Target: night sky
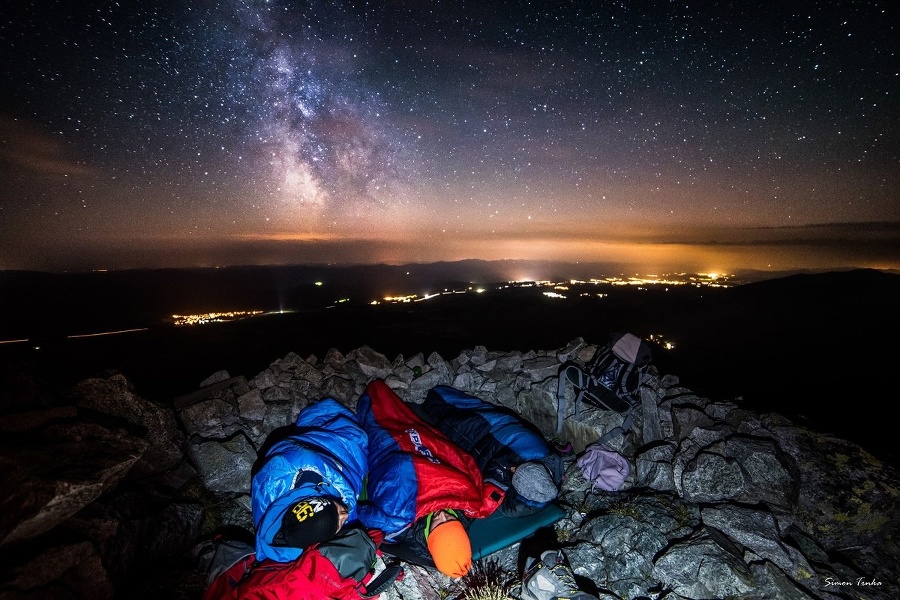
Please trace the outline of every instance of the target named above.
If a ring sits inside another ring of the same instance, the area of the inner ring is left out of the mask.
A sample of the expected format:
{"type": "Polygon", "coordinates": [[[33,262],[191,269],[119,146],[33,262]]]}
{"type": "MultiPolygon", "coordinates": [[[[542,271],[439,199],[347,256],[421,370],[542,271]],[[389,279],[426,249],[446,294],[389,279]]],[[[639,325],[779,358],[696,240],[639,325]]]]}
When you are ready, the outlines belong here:
{"type": "Polygon", "coordinates": [[[896,2],[537,2],[405,0],[331,2],[272,0],[10,1],[0,7],[0,269],[68,270],[275,264],[412,263],[474,258],[614,261],[640,272],[823,269],[853,267],[900,269],[900,136],[898,36],[896,2]]]}

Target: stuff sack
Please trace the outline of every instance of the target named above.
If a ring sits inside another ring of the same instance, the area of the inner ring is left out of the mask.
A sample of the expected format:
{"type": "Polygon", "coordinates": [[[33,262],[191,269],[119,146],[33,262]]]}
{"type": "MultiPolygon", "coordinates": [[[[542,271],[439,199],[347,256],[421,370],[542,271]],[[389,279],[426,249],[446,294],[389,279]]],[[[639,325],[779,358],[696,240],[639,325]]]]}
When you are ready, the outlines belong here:
{"type": "Polygon", "coordinates": [[[652,355],[649,343],[632,333],[613,333],[606,345],[598,348],[593,358],[585,365],[573,360],[567,361],[560,367],[558,383],[558,402],[557,437],[561,437],[563,428],[566,384],[571,382],[575,390],[575,415],[579,414],[579,404],[582,400],[593,406],[627,415],[621,427],[603,436],[602,442],[619,433],[625,434],[630,428],[633,409],[640,404],[640,385],[652,362],[652,355]]]}
{"type": "Polygon", "coordinates": [[[585,478],[592,484],[591,492],[598,488],[605,491],[616,491],[620,490],[630,473],[630,464],[624,456],[598,441],[587,446],[584,453],[576,461],[585,478]]]}
{"type": "Polygon", "coordinates": [[[335,538],[309,547],[294,561],[283,563],[271,560],[255,561],[255,554],[243,558],[212,581],[202,600],[247,599],[359,600],[365,598],[376,598],[403,575],[400,564],[392,564],[374,578],[374,567],[377,549],[375,540],[362,529],[352,528],[339,532],[335,538]]]}

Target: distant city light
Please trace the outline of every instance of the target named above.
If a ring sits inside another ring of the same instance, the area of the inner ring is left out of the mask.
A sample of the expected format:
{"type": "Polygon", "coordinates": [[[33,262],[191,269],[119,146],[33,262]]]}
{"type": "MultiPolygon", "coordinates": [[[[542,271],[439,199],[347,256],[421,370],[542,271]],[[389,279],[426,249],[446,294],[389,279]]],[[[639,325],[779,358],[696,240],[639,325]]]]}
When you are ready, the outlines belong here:
{"type": "Polygon", "coordinates": [[[665,340],[663,335],[659,334],[652,334],[648,337],[649,341],[650,341],[655,343],[661,347],[666,350],[673,350],[675,347],[675,343],[670,340],[665,340]]]}
{"type": "Polygon", "coordinates": [[[263,314],[261,310],[253,311],[239,311],[217,312],[187,315],[172,315],[175,326],[195,325],[199,325],[217,322],[226,322],[238,319],[263,314]]]}

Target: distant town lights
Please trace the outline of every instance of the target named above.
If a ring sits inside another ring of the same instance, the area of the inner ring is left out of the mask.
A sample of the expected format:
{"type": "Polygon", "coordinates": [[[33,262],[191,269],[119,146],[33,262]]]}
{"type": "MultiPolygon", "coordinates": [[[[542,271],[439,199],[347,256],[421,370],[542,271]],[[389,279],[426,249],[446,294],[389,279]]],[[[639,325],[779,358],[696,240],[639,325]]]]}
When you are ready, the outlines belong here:
{"type": "Polygon", "coordinates": [[[263,313],[260,309],[252,311],[237,311],[217,312],[187,315],[172,315],[173,321],[176,326],[193,325],[199,325],[217,322],[227,322],[246,317],[256,316],[263,313]]]}

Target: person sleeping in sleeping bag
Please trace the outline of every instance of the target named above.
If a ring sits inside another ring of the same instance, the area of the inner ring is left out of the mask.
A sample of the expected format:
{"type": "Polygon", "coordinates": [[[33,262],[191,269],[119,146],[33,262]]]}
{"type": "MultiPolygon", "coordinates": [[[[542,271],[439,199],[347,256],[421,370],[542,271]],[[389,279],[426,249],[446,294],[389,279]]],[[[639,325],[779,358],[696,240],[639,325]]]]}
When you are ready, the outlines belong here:
{"type": "Polygon", "coordinates": [[[253,523],[256,531],[256,555],[258,560],[272,559],[277,562],[295,561],[307,547],[334,537],[345,524],[357,522],[357,499],[362,490],[367,467],[368,437],[352,411],[332,398],[325,398],[306,407],[299,413],[294,424],[277,430],[270,435],[253,470],[251,482],[251,503],[253,523]]]}
{"type": "Polygon", "coordinates": [[[364,499],[357,507],[359,519],[365,528],[381,530],[385,538],[384,549],[395,543],[409,551],[403,558],[419,564],[432,564],[442,573],[452,578],[463,577],[471,567],[472,552],[467,530],[472,519],[485,517],[494,512],[503,500],[503,491],[494,484],[485,482],[473,457],[420,417],[382,380],[376,379],[367,386],[357,405],[357,419],[368,436],[368,474],[364,499]]]}
{"type": "Polygon", "coordinates": [[[564,471],[562,457],[550,447],[538,429],[509,408],[487,402],[450,386],[436,386],[429,391],[423,403],[415,407],[423,416],[456,444],[473,456],[485,480],[496,484],[507,492],[499,511],[506,516],[524,516],[538,511],[557,498],[564,471]]]}

